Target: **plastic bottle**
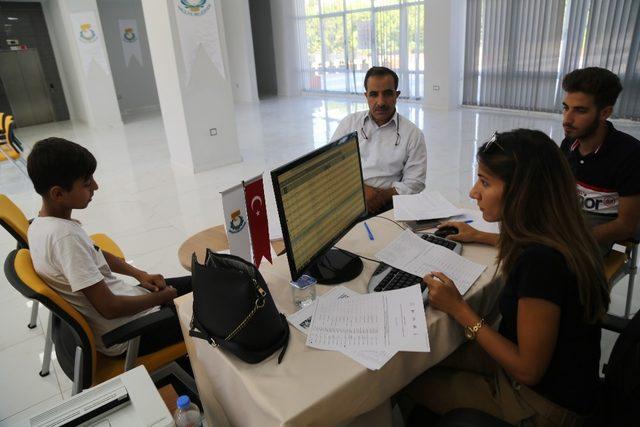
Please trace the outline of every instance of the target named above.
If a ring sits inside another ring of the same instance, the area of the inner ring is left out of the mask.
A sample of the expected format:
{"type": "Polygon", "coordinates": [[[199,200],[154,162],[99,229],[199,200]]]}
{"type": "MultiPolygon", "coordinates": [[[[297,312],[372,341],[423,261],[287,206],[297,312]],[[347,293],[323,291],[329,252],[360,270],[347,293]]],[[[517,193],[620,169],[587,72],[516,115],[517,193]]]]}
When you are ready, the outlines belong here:
{"type": "Polygon", "coordinates": [[[177,408],[174,413],[174,420],[176,427],[202,427],[202,420],[200,410],[195,404],[191,403],[189,397],[184,394],[177,399],[177,408]]]}

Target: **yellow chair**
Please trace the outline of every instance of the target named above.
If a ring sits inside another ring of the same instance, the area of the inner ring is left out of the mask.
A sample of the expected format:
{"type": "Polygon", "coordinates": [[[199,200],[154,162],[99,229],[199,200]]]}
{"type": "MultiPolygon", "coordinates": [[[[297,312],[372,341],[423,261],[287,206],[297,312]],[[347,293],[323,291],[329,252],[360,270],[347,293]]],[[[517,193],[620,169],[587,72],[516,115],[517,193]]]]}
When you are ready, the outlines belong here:
{"type": "MultiPolygon", "coordinates": [[[[17,248],[28,248],[28,238],[27,234],[29,225],[29,221],[20,208],[13,203],[6,195],[0,193],[0,225],[8,231],[17,241],[17,248]]],[[[105,234],[95,234],[90,236],[96,245],[102,250],[124,259],[124,255],[122,251],[114,241],[105,234]]],[[[46,331],[45,336],[45,348],[42,368],[40,374],[42,376],[48,375],[49,371],[52,344],[50,337],[50,331],[46,331]]],[[[33,330],[37,325],[37,320],[39,304],[37,300],[32,300],[32,309],[28,328],[33,330]]]]}
{"type": "Polygon", "coordinates": [[[0,118],[0,123],[2,123],[3,142],[0,146],[0,161],[6,160],[8,158],[15,160],[19,159],[22,151],[22,144],[15,138],[14,129],[13,116],[9,115],[4,115],[4,117],[0,118]]]}
{"type": "Polygon", "coordinates": [[[624,314],[624,318],[629,318],[631,311],[631,306],[635,277],[637,273],[638,249],[640,238],[640,231],[633,238],[619,244],[625,247],[624,253],[613,250],[604,258],[605,274],[611,289],[620,280],[627,275],[629,276],[627,288],[627,293],[624,314]]]}
{"type": "Polygon", "coordinates": [[[4,112],[0,112],[0,144],[2,144],[6,143],[5,133],[4,128],[4,120],[5,114],[4,112]]]}
{"type": "Polygon", "coordinates": [[[5,273],[10,283],[26,297],[37,300],[50,310],[52,339],[55,345],[57,359],[66,375],[73,380],[73,394],[98,384],[136,366],[144,365],[155,380],[170,374],[174,375],[196,394],[195,380],[174,362],[187,354],[184,342],[173,344],[148,355],[138,357],[138,348],[141,334],[155,326],[157,322],[163,321],[174,315],[170,308],[164,308],[158,311],[136,319],[106,334],[102,338],[106,346],[127,342],[128,348],[125,356],[117,357],[109,357],[96,352],[95,337],[84,316],[41,279],[34,269],[29,251],[25,249],[15,249],[9,255],[4,264],[5,273]]]}

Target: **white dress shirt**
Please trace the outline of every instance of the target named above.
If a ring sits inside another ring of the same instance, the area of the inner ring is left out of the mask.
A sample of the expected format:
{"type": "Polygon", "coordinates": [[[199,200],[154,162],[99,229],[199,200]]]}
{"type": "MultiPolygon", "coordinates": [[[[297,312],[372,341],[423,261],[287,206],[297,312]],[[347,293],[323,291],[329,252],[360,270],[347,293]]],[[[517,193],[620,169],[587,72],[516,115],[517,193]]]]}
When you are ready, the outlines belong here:
{"type": "Polygon", "coordinates": [[[349,133],[357,131],[358,135],[364,182],[370,186],[384,189],[394,187],[398,194],[413,194],[421,192],[425,186],[427,161],[426,145],[424,135],[421,130],[410,121],[396,112],[390,121],[379,127],[367,111],[361,111],[349,115],[342,120],[333,135],[332,142],[349,133]]]}

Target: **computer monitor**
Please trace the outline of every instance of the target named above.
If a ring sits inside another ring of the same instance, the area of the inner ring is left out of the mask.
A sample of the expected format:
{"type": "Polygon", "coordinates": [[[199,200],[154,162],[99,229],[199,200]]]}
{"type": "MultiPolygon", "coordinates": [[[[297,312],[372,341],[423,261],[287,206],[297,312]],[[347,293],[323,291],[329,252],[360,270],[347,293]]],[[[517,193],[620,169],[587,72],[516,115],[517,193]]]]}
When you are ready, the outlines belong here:
{"type": "Polygon", "coordinates": [[[357,222],[364,218],[367,212],[366,207],[357,132],[345,136],[272,171],[273,186],[292,278],[296,280],[303,274],[310,274],[321,284],[335,284],[351,280],[359,275],[363,267],[362,262],[357,256],[332,248],[357,222]]]}

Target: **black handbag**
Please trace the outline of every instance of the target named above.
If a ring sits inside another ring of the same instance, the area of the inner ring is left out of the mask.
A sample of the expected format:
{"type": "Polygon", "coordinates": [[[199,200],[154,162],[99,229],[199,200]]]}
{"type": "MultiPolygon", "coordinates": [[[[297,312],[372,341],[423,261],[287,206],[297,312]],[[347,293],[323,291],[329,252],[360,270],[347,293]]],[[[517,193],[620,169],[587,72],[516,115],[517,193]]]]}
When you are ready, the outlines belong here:
{"type": "Polygon", "coordinates": [[[204,265],[199,263],[193,253],[192,263],[193,314],[190,327],[190,336],[207,340],[213,347],[219,347],[232,353],[245,362],[254,364],[262,361],[282,347],[277,363],[282,360],[288,344],[289,334],[289,326],[284,315],[278,312],[267,285],[259,271],[254,265],[237,256],[216,253],[207,248],[204,265]]]}

